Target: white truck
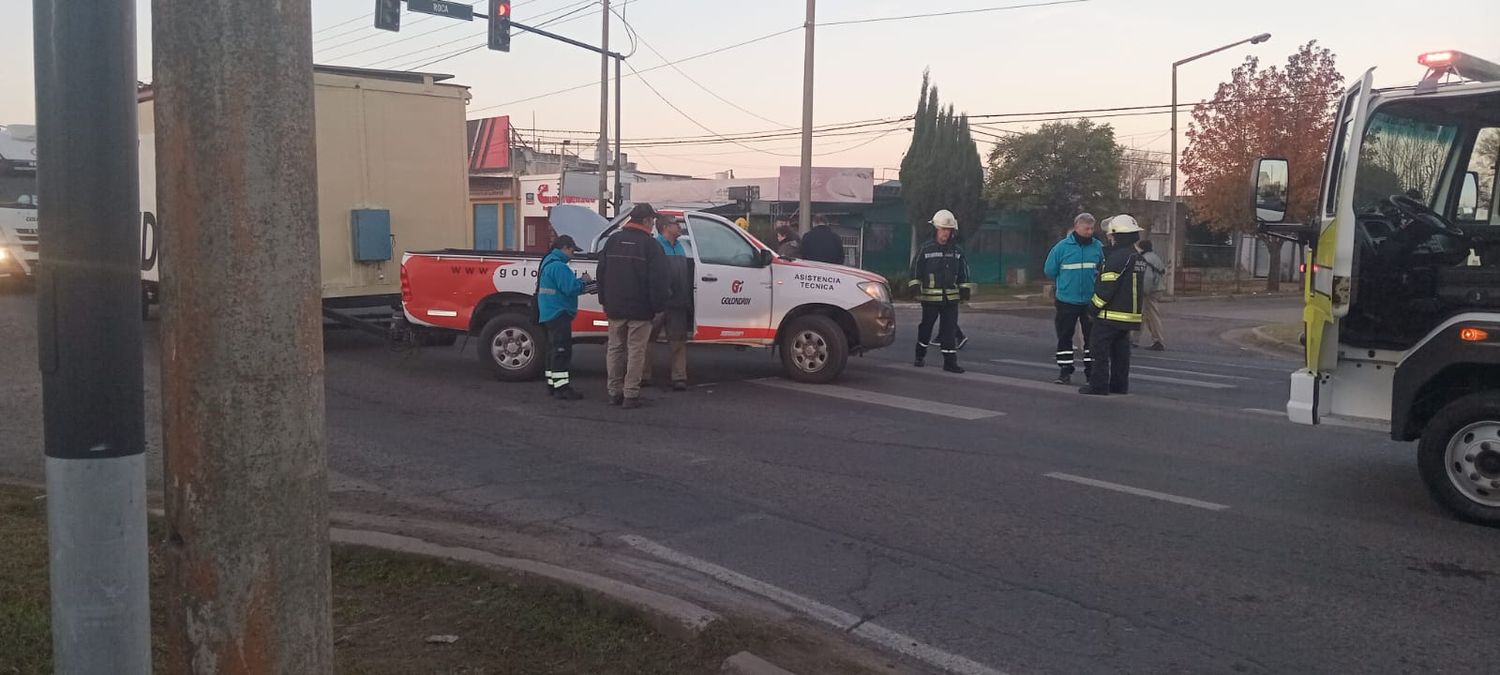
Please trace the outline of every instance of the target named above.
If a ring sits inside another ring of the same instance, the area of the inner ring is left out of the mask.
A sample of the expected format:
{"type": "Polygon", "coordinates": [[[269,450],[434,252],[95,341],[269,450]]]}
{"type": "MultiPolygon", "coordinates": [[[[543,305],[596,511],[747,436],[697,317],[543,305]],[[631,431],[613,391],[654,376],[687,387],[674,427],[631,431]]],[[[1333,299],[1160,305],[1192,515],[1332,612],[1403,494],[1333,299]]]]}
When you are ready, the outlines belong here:
{"type": "Polygon", "coordinates": [[[38,255],[38,228],[36,133],[34,125],[0,125],[0,280],[25,282],[33,278],[38,255]]]}
{"type": "MultiPolygon", "coordinates": [[[[662,216],[682,219],[686,226],[683,239],[694,281],[693,343],[779,349],[785,375],[794,381],[829,383],[841,374],[850,355],[889,346],[895,338],[895,314],[887,281],[880,275],[849,267],[782,257],[728,220],[708,213],[663,211],[662,216]]],[[[416,326],[478,336],[480,364],[502,382],[539,379],[544,366],[545,336],[536,322],[534,295],[541,254],[447,249],[405,253],[401,269],[402,303],[406,321],[416,326]]],[[[595,225],[587,225],[583,217],[565,226],[560,215],[578,207],[555,206],[550,219],[555,230],[574,237],[586,250],[570,262],[575,272],[594,274],[597,252],[622,221],[610,223],[594,215],[595,225]]],[[[601,342],[607,338],[608,321],[595,295],[584,295],[572,329],[576,342],[601,342]]]]}
{"type": "Polygon", "coordinates": [[[1284,224],[1290,172],[1285,159],[1261,158],[1252,175],[1252,202],[1263,231],[1309,246],[1305,266],[1305,367],[1292,374],[1288,416],[1300,424],[1350,422],[1387,429],[1394,441],[1418,441],[1417,467],[1432,496],[1459,518],[1500,526],[1500,195],[1496,179],[1500,166],[1500,65],[1453,50],[1420,55],[1429,75],[1418,85],[1375,90],[1371,71],[1346,93],[1339,107],[1324,169],[1320,201],[1312,224],[1284,224]]]}

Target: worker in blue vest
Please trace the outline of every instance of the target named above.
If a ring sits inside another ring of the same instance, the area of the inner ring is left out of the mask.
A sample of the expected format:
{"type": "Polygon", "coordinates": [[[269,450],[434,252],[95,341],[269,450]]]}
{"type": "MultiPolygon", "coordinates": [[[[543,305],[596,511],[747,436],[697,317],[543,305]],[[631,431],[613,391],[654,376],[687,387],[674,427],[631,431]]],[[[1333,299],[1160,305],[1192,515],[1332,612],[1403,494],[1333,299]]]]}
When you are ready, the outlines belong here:
{"type": "Polygon", "coordinates": [[[1070,384],[1079,358],[1074,342],[1075,333],[1081,325],[1083,340],[1082,359],[1086,380],[1092,372],[1093,358],[1089,345],[1092,320],[1090,309],[1094,293],[1097,268],[1104,259],[1103,245],[1095,238],[1096,219],[1090,213],[1082,213],[1075,217],[1073,229],[1051,249],[1044,265],[1045,276],[1055,281],[1055,327],[1057,339],[1055,357],[1060,373],[1055,382],[1059,384],[1070,384]]]}
{"type": "Polygon", "coordinates": [[[580,250],[573,238],[562,234],[555,239],[549,252],[544,258],[539,269],[537,295],[538,320],[546,329],[549,347],[546,366],[546,376],[549,395],[559,400],[574,401],[582,399],[582,394],[572,387],[570,381],[570,369],[573,351],[572,340],[572,323],[578,312],[578,297],[585,292],[591,280],[587,273],[579,276],[569,266],[569,260],[580,250]]]}

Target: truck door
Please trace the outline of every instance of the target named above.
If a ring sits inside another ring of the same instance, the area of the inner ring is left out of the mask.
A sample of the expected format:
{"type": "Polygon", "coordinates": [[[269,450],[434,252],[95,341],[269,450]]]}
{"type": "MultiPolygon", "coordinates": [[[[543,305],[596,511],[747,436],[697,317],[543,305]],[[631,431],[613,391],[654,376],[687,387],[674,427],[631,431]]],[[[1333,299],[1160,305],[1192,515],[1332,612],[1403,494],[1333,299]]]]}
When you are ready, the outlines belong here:
{"type": "Polygon", "coordinates": [[[1354,184],[1372,91],[1373,69],[1364,74],[1359,83],[1348,90],[1341,103],[1329,146],[1318,213],[1320,230],[1309,259],[1311,263],[1306,273],[1304,317],[1306,341],[1306,377],[1294,381],[1293,403],[1289,411],[1296,422],[1317,423],[1318,410],[1327,406],[1318,399],[1319,375],[1337,366],[1339,336],[1338,320],[1347,314],[1355,293],[1354,280],[1356,219],[1354,212],[1354,184]],[[1302,396],[1296,391],[1298,383],[1313,388],[1309,396],[1302,396]]]}
{"type": "Polygon", "coordinates": [[[699,214],[687,216],[688,236],[692,239],[691,254],[695,259],[694,284],[696,330],[693,339],[701,341],[753,344],[762,344],[774,338],[774,329],[770,326],[772,289],[770,266],[762,263],[761,249],[753,244],[733,224],[699,214]]]}

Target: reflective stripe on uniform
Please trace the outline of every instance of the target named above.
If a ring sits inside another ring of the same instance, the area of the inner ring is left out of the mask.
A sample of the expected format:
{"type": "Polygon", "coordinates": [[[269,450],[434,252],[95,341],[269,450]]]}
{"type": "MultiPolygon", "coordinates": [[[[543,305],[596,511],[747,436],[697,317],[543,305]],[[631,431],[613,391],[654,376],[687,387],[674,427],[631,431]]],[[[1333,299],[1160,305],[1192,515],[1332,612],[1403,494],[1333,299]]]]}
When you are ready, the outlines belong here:
{"type": "Polygon", "coordinates": [[[1100,275],[1100,281],[1106,282],[1115,281],[1120,277],[1119,273],[1115,272],[1105,272],[1100,275]]]}
{"type": "Polygon", "coordinates": [[[1096,308],[1100,308],[1104,307],[1107,303],[1107,302],[1095,294],[1092,298],[1092,302],[1096,308]]]}
{"type": "Polygon", "coordinates": [[[1138,313],[1123,312],[1107,310],[1104,310],[1099,313],[1099,318],[1107,320],[1135,323],[1142,322],[1142,315],[1138,313]]]}
{"type": "Polygon", "coordinates": [[[558,293],[557,289],[543,287],[538,289],[538,294],[543,295],[557,295],[558,293]]]}
{"type": "Polygon", "coordinates": [[[1069,270],[1092,269],[1096,268],[1096,263],[1067,263],[1060,266],[1062,270],[1069,270]]]}

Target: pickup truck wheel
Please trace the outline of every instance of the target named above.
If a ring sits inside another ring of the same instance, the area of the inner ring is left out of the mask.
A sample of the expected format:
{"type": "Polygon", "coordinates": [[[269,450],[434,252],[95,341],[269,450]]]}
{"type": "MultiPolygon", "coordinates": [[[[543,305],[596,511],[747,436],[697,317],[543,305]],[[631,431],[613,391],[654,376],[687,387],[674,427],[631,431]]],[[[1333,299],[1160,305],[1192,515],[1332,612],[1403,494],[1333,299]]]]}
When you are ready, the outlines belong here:
{"type": "Polygon", "coordinates": [[[1458,518],[1486,525],[1500,525],[1500,393],[1491,392],[1467,396],[1445,406],[1429,423],[1420,440],[1418,458],[1419,470],[1432,496],[1458,518]]]}
{"type": "Polygon", "coordinates": [[[496,379],[509,382],[530,381],[539,378],[545,365],[544,331],[527,316],[516,312],[505,312],[490,319],[481,331],[478,357],[491,371],[496,379]]]}
{"type": "Polygon", "coordinates": [[[841,374],[847,362],[849,350],[847,336],[837,323],[828,317],[820,315],[807,315],[793,320],[782,332],[780,348],[784,371],[788,378],[799,382],[821,384],[832,382],[841,374]]]}

